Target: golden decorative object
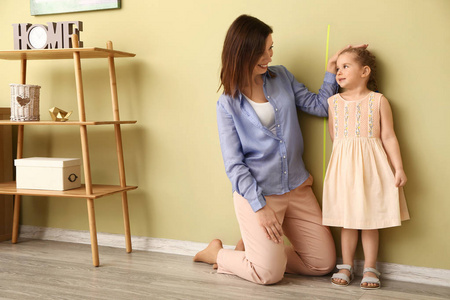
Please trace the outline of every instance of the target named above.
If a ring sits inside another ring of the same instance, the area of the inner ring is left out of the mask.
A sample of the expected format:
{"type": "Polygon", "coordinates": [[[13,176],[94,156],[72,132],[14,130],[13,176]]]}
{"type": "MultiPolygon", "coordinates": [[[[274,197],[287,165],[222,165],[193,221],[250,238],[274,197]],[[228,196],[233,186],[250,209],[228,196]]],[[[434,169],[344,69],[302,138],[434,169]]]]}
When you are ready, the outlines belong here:
{"type": "Polygon", "coordinates": [[[51,116],[53,121],[63,122],[67,121],[72,113],[72,111],[68,112],[67,112],[56,107],[53,107],[49,109],[49,112],[51,116]]]}

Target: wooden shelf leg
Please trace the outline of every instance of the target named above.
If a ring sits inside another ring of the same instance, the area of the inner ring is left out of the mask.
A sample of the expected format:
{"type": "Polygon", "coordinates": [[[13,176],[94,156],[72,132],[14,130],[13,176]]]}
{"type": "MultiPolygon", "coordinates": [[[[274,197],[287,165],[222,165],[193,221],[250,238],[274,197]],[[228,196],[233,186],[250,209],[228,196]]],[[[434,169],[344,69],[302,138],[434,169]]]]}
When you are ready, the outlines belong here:
{"type": "MultiPolygon", "coordinates": [[[[81,58],[79,52],[74,52],[73,54],[75,74],[79,117],[79,121],[82,122],[86,121],[83,84],[81,66],[81,58]]],[[[87,128],[87,125],[80,125],[80,133],[82,148],[83,161],[85,180],[86,192],[87,196],[93,193],[91,176],[89,152],[87,128]]],[[[87,198],[87,202],[89,225],[91,241],[91,247],[93,263],[95,267],[99,267],[99,258],[96,226],[95,217],[94,200],[87,198]]],[[[74,48],[78,48],[78,36],[73,33],[72,38],[74,48]]]]}
{"type": "Polygon", "coordinates": [[[85,125],[80,125],[80,134],[82,150],[83,161],[83,165],[85,178],[86,195],[92,195],[93,191],[91,174],[90,161],[89,149],[88,140],[87,126],[85,125]]]}
{"type": "MultiPolygon", "coordinates": [[[[17,243],[19,234],[19,229],[20,209],[21,195],[15,195],[14,200],[13,224],[12,233],[12,242],[13,244],[17,243]]],[[[24,130],[24,126],[19,124],[18,128],[17,149],[17,159],[21,159],[23,156],[23,150],[24,130]]],[[[21,84],[26,84],[26,78],[27,60],[22,58],[21,62],[20,77],[21,84]]]]}
{"type": "MultiPolygon", "coordinates": [[[[119,113],[118,98],[116,77],[114,57],[110,56],[108,59],[110,82],[111,96],[113,113],[113,117],[115,121],[119,121],[120,119],[119,113]]],[[[118,162],[120,183],[121,187],[126,187],[126,183],[124,163],[123,152],[121,129],[120,124],[116,124],[114,127],[115,132],[116,144],[116,149],[118,162]]],[[[126,250],[128,253],[132,252],[132,248],[130,228],[128,204],[127,193],[123,191],[122,196],[122,205],[125,236],[126,250]]],[[[107,42],[107,49],[113,50],[112,42],[107,42]]]]}
{"type": "MultiPolygon", "coordinates": [[[[75,76],[77,93],[77,97],[79,117],[79,122],[85,122],[86,120],[83,85],[81,65],[81,57],[79,52],[74,52],[73,55],[75,76]]],[[[89,151],[87,129],[87,125],[80,125],[80,133],[82,148],[83,162],[85,177],[86,192],[89,196],[93,193],[92,188],[91,172],[90,167],[89,151]]],[[[74,48],[78,48],[78,36],[75,34],[72,35],[72,40],[74,48]]]]}
{"type": "Polygon", "coordinates": [[[12,233],[12,242],[13,244],[17,243],[18,239],[19,231],[19,226],[20,206],[21,195],[15,195],[14,202],[13,224],[12,233]]]}
{"type": "Polygon", "coordinates": [[[127,192],[123,192],[122,195],[122,203],[123,217],[125,233],[125,236],[126,252],[131,254],[132,250],[131,236],[130,229],[129,216],[128,205],[127,192]]]}
{"type": "MultiPolygon", "coordinates": [[[[17,243],[19,234],[19,226],[20,212],[20,208],[21,196],[19,195],[15,195],[14,204],[13,222],[12,239],[12,243],[17,243]]],[[[18,159],[22,158],[23,154],[23,145],[24,129],[24,125],[19,125],[18,128],[17,150],[17,157],[18,159]]]]}
{"type": "Polygon", "coordinates": [[[96,225],[95,216],[94,199],[89,199],[88,197],[87,202],[89,224],[91,243],[91,247],[93,263],[94,266],[97,267],[99,266],[99,258],[98,245],[97,236],[96,225]]]}
{"type": "MultiPolygon", "coordinates": [[[[126,183],[124,163],[123,155],[122,138],[121,134],[120,125],[115,125],[116,148],[117,152],[119,170],[119,174],[120,184],[122,187],[126,187],[126,183]]],[[[125,236],[126,252],[128,253],[132,252],[131,234],[129,218],[128,200],[127,196],[127,192],[122,192],[122,205],[123,217],[125,236]]]]}

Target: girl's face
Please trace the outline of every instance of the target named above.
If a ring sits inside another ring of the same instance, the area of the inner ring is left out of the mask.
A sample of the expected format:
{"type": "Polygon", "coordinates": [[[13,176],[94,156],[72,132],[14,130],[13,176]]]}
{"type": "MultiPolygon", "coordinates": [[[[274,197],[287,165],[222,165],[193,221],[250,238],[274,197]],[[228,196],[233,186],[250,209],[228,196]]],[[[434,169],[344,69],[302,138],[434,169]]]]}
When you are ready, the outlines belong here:
{"type": "Polygon", "coordinates": [[[336,80],[340,87],[347,89],[352,88],[364,86],[365,87],[367,83],[367,67],[362,66],[355,58],[355,54],[347,52],[340,55],[337,60],[337,69],[336,80]]]}
{"type": "Polygon", "coordinates": [[[255,77],[258,75],[264,74],[267,71],[269,63],[272,61],[273,51],[273,45],[272,34],[271,35],[270,33],[266,39],[265,49],[263,54],[260,58],[253,71],[253,77],[255,77]]]}

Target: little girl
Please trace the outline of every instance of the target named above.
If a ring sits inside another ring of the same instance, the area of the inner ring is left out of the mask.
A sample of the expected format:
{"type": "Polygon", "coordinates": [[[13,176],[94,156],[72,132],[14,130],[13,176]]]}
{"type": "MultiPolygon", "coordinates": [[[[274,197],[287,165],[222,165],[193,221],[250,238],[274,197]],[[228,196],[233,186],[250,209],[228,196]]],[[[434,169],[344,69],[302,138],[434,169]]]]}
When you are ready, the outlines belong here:
{"type": "Polygon", "coordinates": [[[341,236],[343,264],[337,266],[339,272],[334,274],[331,280],[334,285],[347,286],[353,278],[353,261],[358,239],[358,230],[361,230],[361,237],[365,259],[363,279],[360,286],[364,289],[375,289],[381,286],[379,278],[380,274],[376,269],[379,239],[378,229],[402,225],[401,221],[409,219],[409,216],[402,187],[406,184],[407,178],[404,171],[398,142],[393,127],[392,111],[387,99],[381,94],[373,91],[377,89],[375,78],[375,57],[367,50],[359,48],[352,48],[344,50],[338,57],[336,81],[344,91],[329,98],[329,131],[334,144],[324,183],[323,204],[323,225],[342,227],[341,236]]]}

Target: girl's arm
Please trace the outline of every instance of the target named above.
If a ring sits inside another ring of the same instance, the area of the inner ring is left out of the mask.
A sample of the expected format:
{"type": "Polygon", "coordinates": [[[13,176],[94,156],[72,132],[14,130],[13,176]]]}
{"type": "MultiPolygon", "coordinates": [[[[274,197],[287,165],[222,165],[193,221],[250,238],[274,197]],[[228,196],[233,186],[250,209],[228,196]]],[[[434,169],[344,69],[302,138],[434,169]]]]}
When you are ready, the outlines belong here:
{"type": "Polygon", "coordinates": [[[380,105],[381,131],[381,139],[386,152],[394,168],[395,172],[395,186],[400,187],[405,185],[407,181],[406,175],[403,169],[403,167],[399,144],[393,128],[393,120],[392,111],[388,101],[384,96],[381,96],[380,105]]]}

